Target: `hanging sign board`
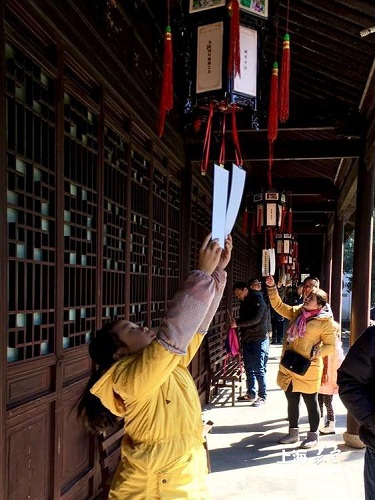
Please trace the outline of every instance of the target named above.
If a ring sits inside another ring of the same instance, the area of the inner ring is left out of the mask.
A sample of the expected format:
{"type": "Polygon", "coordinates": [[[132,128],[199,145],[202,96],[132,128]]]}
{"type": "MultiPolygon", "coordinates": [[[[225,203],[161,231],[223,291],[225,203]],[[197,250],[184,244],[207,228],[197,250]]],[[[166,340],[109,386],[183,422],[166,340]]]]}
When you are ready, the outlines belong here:
{"type": "Polygon", "coordinates": [[[222,89],[222,69],[223,47],[223,29],[224,31],[223,21],[198,27],[197,42],[197,63],[196,94],[222,89]]]}
{"type": "Polygon", "coordinates": [[[234,93],[239,93],[250,96],[256,97],[257,93],[257,48],[258,44],[257,35],[257,31],[244,26],[240,26],[240,68],[241,72],[240,76],[238,75],[234,78],[233,89],[234,93]]]}

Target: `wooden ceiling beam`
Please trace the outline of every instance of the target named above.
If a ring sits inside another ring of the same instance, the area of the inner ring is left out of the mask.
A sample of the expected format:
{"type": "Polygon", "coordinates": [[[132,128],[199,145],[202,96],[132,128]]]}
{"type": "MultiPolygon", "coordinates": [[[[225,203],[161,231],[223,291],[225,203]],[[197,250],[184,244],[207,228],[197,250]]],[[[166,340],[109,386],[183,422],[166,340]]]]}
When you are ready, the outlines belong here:
{"type": "MultiPolygon", "coordinates": [[[[356,139],[350,140],[346,139],[329,141],[330,140],[318,141],[320,140],[308,141],[300,140],[294,141],[276,142],[274,146],[274,159],[282,161],[299,160],[324,159],[345,158],[358,158],[361,150],[361,145],[360,141],[356,139]]],[[[242,139],[241,151],[244,161],[268,161],[269,155],[268,142],[245,142],[242,139]]],[[[202,155],[202,143],[188,146],[188,153],[190,161],[201,161],[202,155]]],[[[220,144],[212,144],[209,161],[213,162],[218,160],[220,144]]],[[[234,152],[232,147],[227,147],[227,161],[234,161],[235,157],[234,152]]]]}
{"type": "MultiPolygon", "coordinates": [[[[335,8],[335,18],[342,20],[343,24],[348,25],[353,25],[353,29],[357,26],[364,26],[368,22],[372,22],[374,18],[375,14],[374,8],[372,13],[373,14],[369,16],[363,13],[362,9],[356,9],[354,5],[354,0],[350,2],[350,6],[344,3],[340,2],[342,6],[341,8],[335,8]]],[[[330,6],[328,5],[326,0],[298,0],[294,3],[296,3],[298,9],[298,3],[302,4],[308,8],[313,9],[320,12],[323,17],[324,18],[329,21],[329,16],[330,6]]],[[[359,36],[359,33],[356,34],[359,36]]]]}
{"type": "MultiPolygon", "coordinates": [[[[312,9],[305,6],[300,8],[293,4],[293,9],[290,11],[289,26],[295,26],[295,29],[305,35],[306,43],[310,40],[308,35],[311,31],[315,36],[320,35],[322,43],[330,41],[329,45],[336,45],[341,46],[344,52],[350,46],[352,51],[354,49],[359,53],[361,52],[370,56],[373,54],[373,47],[368,43],[364,43],[357,31],[352,29],[333,24],[332,19],[327,11],[327,2],[326,9],[324,14],[316,16],[312,15],[312,9]]],[[[279,30],[283,31],[282,23],[280,23],[279,30]]],[[[284,23],[286,23],[286,11],[284,23]]],[[[311,48],[314,48],[312,44],[311,48]]]]}
{"type": "Polygon", "coordinates": [[[370,6],[368,2],[360,0],[335,0],[335,4],[336,3],[340,4],[349,8],[351,13],[354,9],[368,16],[373,20],[369,22],[372,22],[375,17],[375,6],[373,2],[370,6]]]}
{"type": "MultiPolygon", "coordinates": [[[[300,28],[290,23],[289,26],[289,32],[291,40],[291,49],[293,53],[293,46],[297,45],[300,47],[305,47],[307,42],[316,49],[316,51],[322,52],[327,51],[327,45],[321,37],[317,36],[315,32],[311,30],[306,34],[305,30],[302,34],[300,28]]],[[[344,65],[355,68],[358,64],[360,62],[364,64],[367,63],[367,58],[362,56],[362,53],[356,54],[346,51],[340,50],[340,46],[337,43],[329,45],[330,57],[344,65]]],[[[308,49],[311,50],[310,46],[308,49]]]]}

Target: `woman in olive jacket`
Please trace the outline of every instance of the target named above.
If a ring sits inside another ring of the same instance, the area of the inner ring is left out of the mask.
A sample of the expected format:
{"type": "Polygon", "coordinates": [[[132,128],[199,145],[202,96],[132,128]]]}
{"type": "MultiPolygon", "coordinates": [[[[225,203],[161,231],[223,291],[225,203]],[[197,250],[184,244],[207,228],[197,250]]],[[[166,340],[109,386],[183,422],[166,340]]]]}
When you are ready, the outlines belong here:
{"type": "Polygon", "coordinates": [[[299,403],[301,394],[307,407],[310,430],[301,444],[301,448],[313,448],[318,442],[318,429],[320,418],[317,393],[320,386],[323,369],[322,357],[326,356],[334,352],[335,344],[335,327],[331,310],[327,301],[327,294],[322,290],[309,294],[301,305],[291,306],[284,303],[278,294],[273,277],[269,276],[266,281],[270,302],[275,311],[290,321],[290,326],[286,333],[283,346],[282,355],[288,348],[311,360],[311,364],[307,371],[304,375],[298,375],[280,364],[277,379],[277,383],[285,392],[288,404],[289,432],[279,440],[280,444],[290,444],[299,441],[299,430],[298,426],[299,414],[299,403]]]}

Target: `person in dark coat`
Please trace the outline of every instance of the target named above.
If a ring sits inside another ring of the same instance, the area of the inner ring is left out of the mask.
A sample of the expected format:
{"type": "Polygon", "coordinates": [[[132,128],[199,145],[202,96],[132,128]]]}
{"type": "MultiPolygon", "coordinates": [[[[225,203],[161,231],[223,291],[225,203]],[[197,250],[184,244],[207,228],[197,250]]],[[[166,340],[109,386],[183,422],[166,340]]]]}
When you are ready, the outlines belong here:
{"type": "Polygon", "coordinates": [[[241,335],[242,350],[247,380],[247,392],[244,396],[240,396],[237,400],[253,402],[253,406],[259,406],[265,403],[267,397],[266,386],[266,365],[268,360],[269,346],[270,318],[270,311],[264,299],[261,289],[261,282],[255,278],[250,280],[248,285],[244,282],[236,282],[233,286],[233,295],[241,301],[238,320],[232,320],[231,327],[239,327],[241,335]],[[257,398],[256,383],[258,384],[258,396],[257,398]]]}
{"type": "Polygon", "coordinates": [[[375,500],[375,326],[371,326],[364,331],[349,350],[347,355],[338,371],[338,377],[337,381],[339,388],[339,395],[344,405],[360,426],[359,431],[359,436],[361,440],[366,446],[364,469],[364,478],[365,496],[366,500],[375,500]]]}

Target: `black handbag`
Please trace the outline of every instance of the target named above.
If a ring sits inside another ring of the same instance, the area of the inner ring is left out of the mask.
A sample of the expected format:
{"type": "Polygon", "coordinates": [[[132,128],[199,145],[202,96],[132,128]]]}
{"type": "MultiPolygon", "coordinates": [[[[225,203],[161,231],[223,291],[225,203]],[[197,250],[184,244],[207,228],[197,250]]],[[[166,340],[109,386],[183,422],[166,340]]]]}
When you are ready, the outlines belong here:
{"type": "Polygon", "coordinates": [[[280,362],[281,365],[295,373],[304,376],[310,366],[311,361],[300,354],[292,350],[288,350],[285,351],[283,356],[280,362]]]}
{"type": "MultiPolygon", "coordinates": [[[[288,348],[284,353],[283,357],[280,361],[280,364],[291,371],[299,375],[304,376],[311,364],[311,360],[296,352],[288,348]]],[[[310,358],[313,356],[314,349],[320,342],[312,346],[310,358]]]]}

